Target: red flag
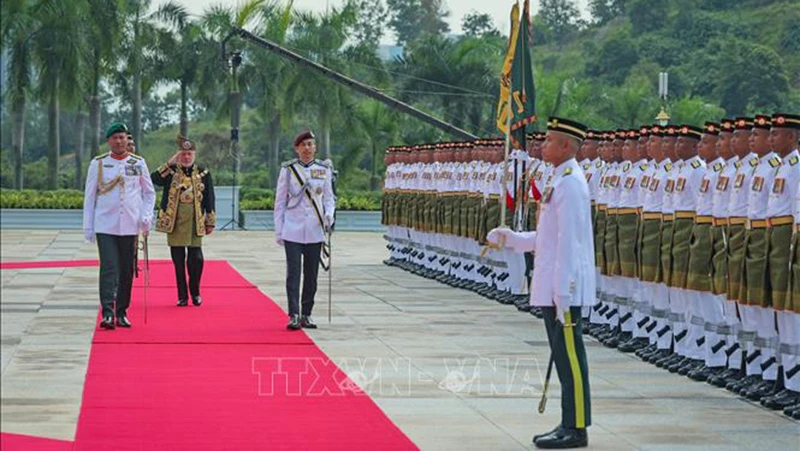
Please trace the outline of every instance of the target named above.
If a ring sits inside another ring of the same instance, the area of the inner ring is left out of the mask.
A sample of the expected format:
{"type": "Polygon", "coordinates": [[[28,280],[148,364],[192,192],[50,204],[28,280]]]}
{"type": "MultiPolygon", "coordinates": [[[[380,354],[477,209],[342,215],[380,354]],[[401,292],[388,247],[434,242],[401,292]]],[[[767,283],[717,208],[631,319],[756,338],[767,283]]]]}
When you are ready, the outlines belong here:
{"type": "Polygon", "coordinates": [[[542,197],[541,193],[536,185],[536,181],[532,181],[530,190],[531,194],[535,201],[539,201],[542,197]]]}
{"type": "Polygon", "coordinates": [[[510,191],[506,191],[506,205],[508,209],[513,211],[515,208],[515,201],[510,191]]]}

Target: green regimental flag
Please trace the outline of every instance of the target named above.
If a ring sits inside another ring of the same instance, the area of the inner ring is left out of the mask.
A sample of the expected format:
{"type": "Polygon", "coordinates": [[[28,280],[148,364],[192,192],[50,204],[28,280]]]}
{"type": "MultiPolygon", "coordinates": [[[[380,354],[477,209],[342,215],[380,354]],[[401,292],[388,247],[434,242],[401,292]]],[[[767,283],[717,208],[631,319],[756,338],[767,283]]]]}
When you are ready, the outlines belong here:
{"type": "Polygon", "coordinates": [[[535,91],[532,52],[532,38],[529,0],[525,0],[521,19],[517,36],[510,77],[511,83],[511,134],[510,138],[512,145],[516,148],[525,149],[525,137],[530,125],[536,121],[535,106],[535,91]]]}

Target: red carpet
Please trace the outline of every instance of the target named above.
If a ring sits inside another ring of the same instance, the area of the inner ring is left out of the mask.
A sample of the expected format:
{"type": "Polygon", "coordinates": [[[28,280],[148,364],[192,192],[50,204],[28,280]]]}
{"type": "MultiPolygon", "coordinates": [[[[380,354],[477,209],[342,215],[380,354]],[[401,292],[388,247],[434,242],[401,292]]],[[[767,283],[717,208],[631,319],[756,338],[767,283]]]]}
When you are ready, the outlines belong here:
{"type": "Polygon", "coordinates": [[[66,260],[64,261],[26,261],[4,262],[0,262],[0,269],[10,270],[11,269],[30,269],[43,268],[66,267],[82,267],[99,266],[99,260],[66,260]]]}
{"type": "Polygon", "coordinates": [[[414,445],[365,393],[347,387],[353,386],[347,378],[303,332],[290,332],[285,329],[286,316],[280,308],[224,261],[207,261],[204,272],[203,307],[177,307],[172,268],[169,262],[151,264],[151,287],[148,291],[147,325],[144,321],[143,289],[136,286],[130,315],[135,327],[128,330],[95,331],[74,450],[150,450],[163,449],[176,450],[357,449],[417,449],[414,445]]]}
{"type": "Polygon", "coordinates": [[[73,449],[73,442],[67,441],[44,438],[2,432],[0,435],[0,450],[5,451],[23,450],[28,451],[69,451],[73,449]]]}
{"type": "MultiPolygon", "coordinates": [[[[203,306],[177,308],[173,268],[170,261],[152,261],[145,322],[143,276],[136,281],[129,315],[135,327],[110,331],[96,330],[93,338],[75,443],[2,433],[2,450],[211,450],[336,449],[359,450],[405,450],[417,448],[364,392],[360,391],[303,331],[292,332],[285,330],[286,314],[271,300],[224,261],[206,261],[202,290],[203,306]]],[[[85,261],[4,263],[2,269],[66,266],[90,266],[85,261]]]]}

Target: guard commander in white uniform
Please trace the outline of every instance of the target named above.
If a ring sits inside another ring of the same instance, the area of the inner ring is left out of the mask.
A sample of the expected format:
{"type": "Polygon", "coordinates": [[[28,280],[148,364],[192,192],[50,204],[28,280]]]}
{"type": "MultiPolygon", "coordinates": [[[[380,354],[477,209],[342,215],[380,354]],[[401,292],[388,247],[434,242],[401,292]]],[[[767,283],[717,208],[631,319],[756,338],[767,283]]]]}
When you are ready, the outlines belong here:
{"type": "Polygon", "coordinates": [[[332,227],[335,207],[335,200],[332,188],[332,170],[330,166],[314,158],[316,150],[315,138],[311,130],[299,134],[293,142],[298,158],[283,163],[279,175],[274,206],[275,230],[276,243],[285,249],[287,265],[286,292],[287,290],[289,322],[286,328],[293,330],[317,327],[311,318],[317,286],[317,277],[326,233],[332,227]],[[302,309],[300,305],[300,279],[301,265],[303,276],[302,309]]]}
{"type": "Polygon", "coordinates": [[[104,329],[113,329],[117,326],[132,327],[126,313],[130,304],[136,248],[136,239],[139,233],[147,235],[152,224],[155,200],[155,192],[145,160],[141,157],[129,152],[128,129],[124,124],[114,123],[106,130],[106,138],[112,152],[98,156],[90,162],[85,188],[83,214],[84,238],[90,242],[97,242],[100,260],[99,291],[103,318],[99,326],[104,329]]]}
{"type": "Polygon", "coordinates": [[[588,443],[587,427],[591,424],[588,367],[582,336],[582,307],[596,304],[595,290],[594,241],[588,184],[575,156],[586,134],[587,127],[572,121],[553,117],[548,123],[548,132],[543,148],[544,159],[554,167],[547,179],[540,202],[537,232],[515,232],[503,227],[492,230],[487,238],[490,242],[508,247],[518,252],[534,252],[535,259],[531,290],[531,305],[541,307],[552,354],[561,384],[562,423],[550,433],[534,436],[534,444],[540,448],[566,448],[585,447],[588,443]]]}

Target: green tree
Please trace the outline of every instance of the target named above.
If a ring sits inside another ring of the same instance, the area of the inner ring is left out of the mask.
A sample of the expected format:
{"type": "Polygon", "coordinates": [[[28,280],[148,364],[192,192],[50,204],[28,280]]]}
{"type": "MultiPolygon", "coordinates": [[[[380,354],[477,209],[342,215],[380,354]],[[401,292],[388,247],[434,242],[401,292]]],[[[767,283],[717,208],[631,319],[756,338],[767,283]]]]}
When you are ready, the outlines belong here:
{"type": "Polygon", "coordinates": [[[88,0],[88,15],[86,21],[89,48],[88,80],[84,95],[89,109],[90,139],[90,155],[98,155],[100,150],[101,128],[101,83],[114,71],[115,55],[121,35],[122,12],[118,2],[109,2],[105,0],[88,0]]]}
{"type": "MultiPolygon", "coordinates": [[[[357,17],[353,3],[347,3],[341,8],[331,8],[327,13],[319,14],[303,12],[296,15],[297,27],[293,42],[296,47],[311,52],[311,58],[326,67],[342,72],[345,68],[342,51],[357,17]]],[[[332,158],[331,149],[331,129],[334,118],[350,93],[350,91],[317,74],[306,71],[296,71],[301,85],[301,97],[308,106],[314,105],[311,112],[316,116],[321,134],[321,150],[326,158],[332,158]]]]}
{"type": "Polygon", "coordinates": [[[638,62],[638,54],[634,42],[627,29],[621,29],[609,34],[607,38],[603,41],[598,51],[592,54],[584,54],[587,60],[585,74],[591,77],[599,78],[614,85],[620,85],[627,77],[631,67],[638,62]]]}
{"type": "MultiPolygon", "coordinates": [[[[370,157],[370,179],[369,186],[370,190],[376,190],[380,188],[381,177],[378,170],[384,165],[381,158],[383,150],[393,142],[397,133],[397,113],[377,101],[368,101],[360,104],[356,114],[357,121],[360,125],[360,130],[363,137],[361,141],[368,150],[370,157]]],[[[344,161],[356,161],[356,159],[349,158],[344,161]]]]}
{"type": "Polygon", "coordinates": [[[661,0],[631,0],[630,2],[628,15],[632,25],[633,34],[637,36],[649,32],[657,30],[665,26],[669,11],[668,4],[661,0]]]}
{"type": "Polygon", "coordinates": [[[449,13],[445,8],[443,0],[386,0],[389,12],[389,26],[395,31],[398,45],[405,45],[415,40],[423,34],[429,34],[438,35],[449,31],[449,26],[445,20],[449,13]]]}
{"type": "Polygon", "coordinates": [[[541,0],[540,5],[540,16],[545,25],[552,31],[555,42],[563,42],[570,34],[579,29],[582,24],[578,8],[572,0],[541,0]]]}
{"type": "Polygon", "coordinates": [[[25,136],[25,113],[30,94],[33,77],[33,54],[31,37],[38,26],[35,14],[29,1],[23,0],[4,0],[0,5],[0,36],[2,36],[2,51],[5,55],[8,85],[6,95],[11,108],[12,128],[12,149],[14,169],[14,187],[20,190],[24,188],[23,171],[25,136]]]}
{"type": "Polygon", "coordinates": [[[492,18],[489,14],[483,13],[479,13],[475,11],[471,11],[462,18],[462,28],[466,36],[471,37],[499,37],[500,33],[495,26],[492,18]]]}
{"type": "Polygon", "coordinates": [[[73,104],[78,96],[79,76],[85,59],[81,53],[83,34],[79,25],[86,23],[80,19],[85,12],[82,3],[69,4],[56,0],[41,0],[34,6],[34,12],[41,22],[41,26],[34,36],[34,54],[38,70],[38,91],[40,98],[48,104],[48,142],[47,146],[48,178],[47,186],[51,189],[57,189],[59,181],[60,137],[60,116],[62,103],[73,104]]]}
{"type": "Polygon", "coordinates": [[[781,57],[773,50],[765,46],[744,41],[734,41],[729,43],[727,50],[726,57],[720,59],[720,63],[714,72],[715,78],[718,82],[715,94],[720,98],[720,106],[732,115],[738,115],[750,111],[771,111],[783,106],[789,94],[790,87],[789,78],[781,57]]]}
{"type": "Polygon", "coordinates": [[[625,13],[625,6],[626,0],[589,0],[589,10],[594,20],[594,23],[601,26],[606,24],[615,18],[621,16],[625,13]]]}

